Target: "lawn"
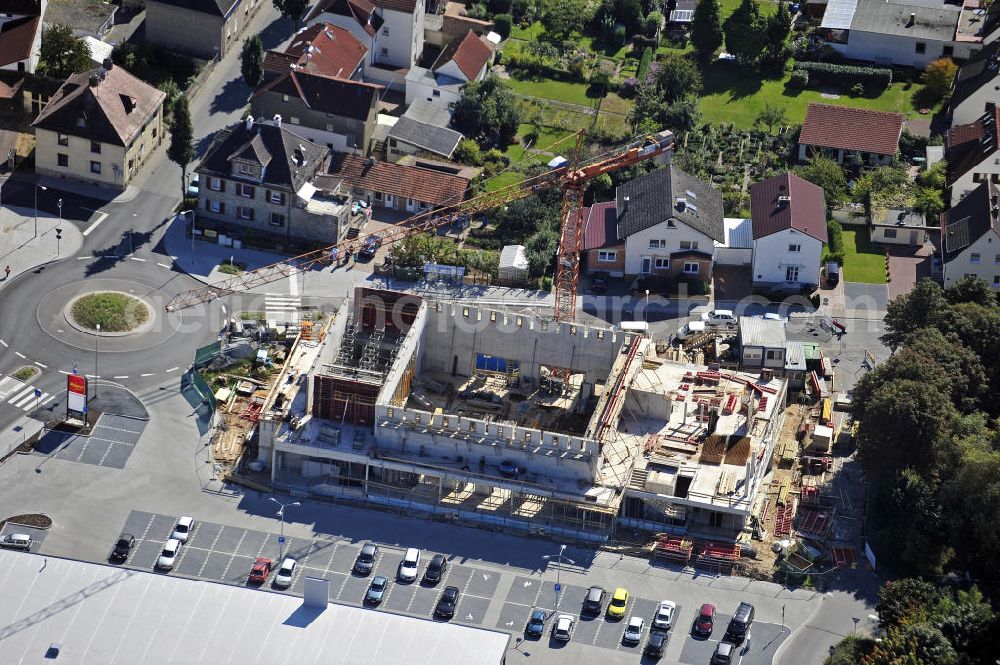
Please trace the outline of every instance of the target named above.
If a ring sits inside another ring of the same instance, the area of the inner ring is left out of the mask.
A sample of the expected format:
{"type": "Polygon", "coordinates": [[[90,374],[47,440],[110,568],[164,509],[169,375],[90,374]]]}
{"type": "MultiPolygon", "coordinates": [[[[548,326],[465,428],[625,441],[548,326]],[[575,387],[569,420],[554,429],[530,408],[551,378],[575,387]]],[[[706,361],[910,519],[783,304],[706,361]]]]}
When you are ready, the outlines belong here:
{"type": "Polygon", "coordinates": [[[486,184],[487,191],[495,191],[516,183],[524,179],[524,175],[516,171],[506,171],[495,176],[489,179],[486,184]]]}
{"type": "Polygon", "coordinates": [[[538,38],[544,30],[544,28],[541,23],[536,21],[523,29],[516,25],[512,26],[510,37],[513,39],[528,41],[538,38]]]}
{"type": "Polygon", "coordinates": [[[517,79],[512,77],[509,81],[514,92],[518,94],[559,101],[593,108],[598,100],[587,96],[588,84],[575,82],[561,81],[549,79],[517,79]]]}
{"type": "Polygon", "coordinates": [[[715,123],[733,123],[740,128],[751,128],[755,118],[767,103],[784,108],[788,124],[799,124],[804,119],[808,103],[815,102],[885,111],[901,112],[910,117],[919,116],[912,99],[923,87],[917,84],[894,83],[878,97],[841,95],[836,98],[825,98],[819,90],[801,90],[785,89],[787,78],[764,80],[752,70],[737,67],[734,62],[716,61],[706,67],[703,73],[705,84],[700,103],[702,122],[715,123]]]}
{"type": "Polygon", "coordinates": [[[871,243],[868,229],[857,230],[844,227],[843,238],[845,247],[844,270],[844,281],[878,284],[886,284],[885,263],[885,252],[871,243]]]}

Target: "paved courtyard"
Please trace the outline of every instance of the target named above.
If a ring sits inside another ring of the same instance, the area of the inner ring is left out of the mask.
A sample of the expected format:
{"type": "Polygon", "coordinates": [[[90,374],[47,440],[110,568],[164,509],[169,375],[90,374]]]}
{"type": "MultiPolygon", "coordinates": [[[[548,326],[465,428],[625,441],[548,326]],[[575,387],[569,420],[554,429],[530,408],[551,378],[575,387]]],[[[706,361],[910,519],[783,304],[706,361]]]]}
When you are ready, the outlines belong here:
{"type": "Polygon", "coordinates": [[[46,431],[36,444],[34,451],[35,455],[118,469],[123,469],[128,461],[146,426],[146,422],[132,418],[102,414],[89,435],[84,436],[53,430],[46,431]]]}

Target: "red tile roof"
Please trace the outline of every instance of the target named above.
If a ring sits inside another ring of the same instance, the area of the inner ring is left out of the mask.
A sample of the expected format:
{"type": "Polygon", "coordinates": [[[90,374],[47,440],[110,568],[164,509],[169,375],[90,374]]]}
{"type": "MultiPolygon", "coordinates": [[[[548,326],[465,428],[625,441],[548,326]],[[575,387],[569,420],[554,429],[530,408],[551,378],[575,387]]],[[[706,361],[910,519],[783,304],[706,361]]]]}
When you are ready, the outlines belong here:
{"type": "Polygon", "coordinates": [[[25,60],[30,57],[36,34],[41,26],[41,17],[36,16],[12,20],[5,23],[0,31],[0,66],[5,66],[25,60]]]}
{"type": "Polygon", "coordinates": [[[616,201],[609,201],[592,205],[581,210],[584,227],[583,251],[601,248],[620,243],[617,234],[616,201]]]}
{"type": "Polygon", "coordinates": [[[473,81],[493,55],[492,50],[483,40],[470,29],[462,41],[454,40],[445,47],[431,68],[436,71],[446,63],[453,60],[469,81],[473,81]]]}
{"type": "Polygon", "coordinates": [[[947,164],[946,183],[949,187],[971,170],[993,156],[1000,148],[1000,134],[997,123],[1000,119],[1000,108],[988,101],[984,114],[974,122],[954,127],[947,132],[945,157],[947,164]]]}
{"type": "Polygon", "coordinates": [[[349,78],[362,62],[368,49],[346,29],[327,23],[318,23],[299,31],[283,53],[269,51],[265,59],[266,67],[269,57],[272,61],[280,59],[286,72],[289,64],[294,63],[302,71],[336,77],[349,78]]]}
{"type": "Polygon", "coordinates": [[[791,173],[786,173],[756,183],[750,187],[752,230],[754,240],[791,228],[826,243],[827,235],[825,197],[823,189],[791,173]],[[781,197],[789,197],[783,201],[781,197]]]}
{"type": "Polygon", "coordinates": [[[436,206],[455,204],[462,200],[469,183],[468,179],[434,170],[379,161],[342,153],[334,153],[329,168],[330,175],[339,178],[347,184],[377,192],[389,193],[396,197],[422,201],[436,206]]]}
{"type": "Polygon", "coordinates": [[[895,155],[905,118],[902,114],[823,104],[809,103],[798,143],[809,145],[888,155],[895,155]]]}

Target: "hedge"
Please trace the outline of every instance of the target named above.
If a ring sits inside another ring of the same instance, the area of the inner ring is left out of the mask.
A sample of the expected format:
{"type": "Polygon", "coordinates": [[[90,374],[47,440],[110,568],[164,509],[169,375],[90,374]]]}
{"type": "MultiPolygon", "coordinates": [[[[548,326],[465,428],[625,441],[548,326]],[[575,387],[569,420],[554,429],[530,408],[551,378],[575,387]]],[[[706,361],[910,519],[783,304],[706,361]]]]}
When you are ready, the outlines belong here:
{"type": "Polygon", "coordinates": [[[803,89],[807,87],[809,82],[809,72],[804,70],[795,70],[791,72],[788,83],[788,86],[794,89],[803,89]]]}
{"type": "Polygon", "coordinates": [[[497,14],[494,18],[494,29],[502,39],[507,39],[510,35],[513,20],[511,14],[497,14]]]}
{"type": "Polygon", "coordinates": [[[794,65],[793,70],[807,72],[810,80],[813,84],[826,85],[835,85],[842,89],[846,89],[856,84],[860,84],[869,90],[877,90],[886,88],[892,81],[892,70],[887,68],[864,66],[843,65],[825,62],[799,62],[794,65]]]}
{"type": "Polygon", "coordinates": [[[636,77],[640,83],[645,81],[645,80],[648,69],[653,57],[653,49],[647,46],[643,51],[638,67],[636,77]]]}
{"type": "Polygon", "coordinates": [[[828,236],[827,257],[830,260],[836,261],[842,265],[844,260],[845,252],[845,247],[841,224],[835,221],[831,221],[827,223],[828,236]]]}

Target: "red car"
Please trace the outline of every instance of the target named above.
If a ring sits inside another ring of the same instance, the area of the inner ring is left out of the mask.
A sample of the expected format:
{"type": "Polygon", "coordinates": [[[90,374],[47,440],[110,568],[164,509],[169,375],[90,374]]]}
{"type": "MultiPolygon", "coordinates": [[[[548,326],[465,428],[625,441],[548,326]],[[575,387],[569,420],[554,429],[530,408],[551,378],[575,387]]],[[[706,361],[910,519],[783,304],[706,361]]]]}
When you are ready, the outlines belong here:
{"type": "Polygon", "coordinates": [[[708,604],[703,604],[700,609],[694,624],[694,633],[707,637],[713,632],[714,624],[715,609],[714,605],[708,604]]]}
{"type": "Polygon", "coordinates": [[[257,557],[254,562],[251,569],[248,580],[250,583],[261,584],[266,581],[273,567],[273,559],[262,557],[257,557]]]}

